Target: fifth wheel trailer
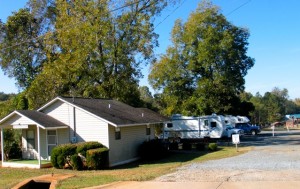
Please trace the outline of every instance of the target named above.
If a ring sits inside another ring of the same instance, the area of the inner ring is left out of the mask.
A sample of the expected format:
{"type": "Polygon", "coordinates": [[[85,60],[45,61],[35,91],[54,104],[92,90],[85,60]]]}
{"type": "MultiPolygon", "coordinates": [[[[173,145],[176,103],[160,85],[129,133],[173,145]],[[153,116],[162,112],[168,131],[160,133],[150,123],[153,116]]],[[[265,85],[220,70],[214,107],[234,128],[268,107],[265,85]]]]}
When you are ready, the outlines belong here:
{"type": "Polygon", "coordinates": [[[218,138],[227,137],[227,133],[225,121],[225,117],[221,115],[211,114],[213,115],[201,116],[197,117],[191,116],[183,116],[179,114],[176,114],[171,117],[171,122],[167,123],[164,127],[163,138],[166,139],[190,139],[213,138],[218,138]]]}

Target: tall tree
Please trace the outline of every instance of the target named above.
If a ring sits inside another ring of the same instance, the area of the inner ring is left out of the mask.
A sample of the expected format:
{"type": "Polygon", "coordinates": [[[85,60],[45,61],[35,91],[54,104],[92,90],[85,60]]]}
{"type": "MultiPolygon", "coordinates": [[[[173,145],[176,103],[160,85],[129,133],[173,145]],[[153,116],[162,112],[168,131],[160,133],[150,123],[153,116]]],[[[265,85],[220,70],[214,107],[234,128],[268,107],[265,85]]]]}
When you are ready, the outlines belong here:
{"type": "Polygon", "coordinates": [[[249,32],[245,29],[232,25],[220,12],[218,8],[207,1],[200,3],[196,11],[192,13],[185,24],[181,20],[177,20],[172,31],[172,46],[170,46],[160,60],[154,63],[149,78],[150,82],[155,89],[162,90],[161,97],[165,104],[164,113],[168,115],[173,113],[196,114],[225,113],[231,113],[239,100],[239,93],[244,91],[244,77],[249,69],[254,65],[254,60],[247,56],[247,51],[249,32]]]}
{"type": "Polygon", "coordinates": [[[20,9],[19,11],[14,13],[10,16],[5,24],[0,22],[0,65],[5,74],[16,79],[17,85],[20,89],[25,89],[30,86],[31,83],[39,72],[42,65],[45,59],[45,53],[43,50],[43,45],[40,39],[38,38],[41,32],[40,21],[35,18],[30,12],[29,9],[20,9]]]}
{"type": "Polygon", "coordinates": [[[146,64],[154,60],[153,48],[157,46],[157,34],[154,33],[153,17],[161,12],[166,5],[167,0],[152,1],[150,0],[130,0],[126,1],[121,5],[119,1],[99,0],[70,1],[56,0],[56,20],[54,29],[54,33],[50,33],[46,37],[47,56],[48,60],[44,67],[42,72],[36,79],[28,91],[28,95],[31,102],[37,102],[36,106],[52,98],[57,95],[69,95],[89,97],[95,97],[114,98],[130,104],[134,106],[139,98],[138,81],[141,76],[141,63],[146,64]],[[118,1],[120,9],[114,9],[114,5],[118,1]]]}

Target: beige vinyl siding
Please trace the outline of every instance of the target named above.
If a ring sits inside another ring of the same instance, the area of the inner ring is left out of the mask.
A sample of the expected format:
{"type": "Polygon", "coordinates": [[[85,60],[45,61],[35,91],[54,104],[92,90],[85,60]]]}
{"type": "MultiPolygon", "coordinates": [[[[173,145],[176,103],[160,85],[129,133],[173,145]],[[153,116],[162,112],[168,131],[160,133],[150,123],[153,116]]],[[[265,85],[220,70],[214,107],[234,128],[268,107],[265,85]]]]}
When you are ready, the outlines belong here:
{"type": "Polygon", "coordinates": [[[63,129],[57,129],[58,145],[61,144],[63,144],[70,143],[69,130],[70,129],[67,128],[63,129]]]}
{"type": "Polygon", "coordinates": [[[71,126],[73,122],[73,107],[59,100],[57,100],[52,104],[42,111],[43,112],[48,115],[62,122],[67,125],[71,126]]]}
{"type": "Polygon", "coordinates": [[[97,141],[108,147],[108,125],[106,122],[102,121],[94,116],[87,113],[77,108],[75,109],[76,121],[76,126],[77,140],[78,142],[89,141],[97,141]]]}
{"type": "Polygon", "coordinates": [[[146,125],[142,125],[144,126],[136,126],[124,127],[120,128],[121,135],[121,139],[116,141],[115,136],[115,127],[111,126],[109,128],[109,160],[110,166],[112,166],[128,162],[137,158],[138,158],[138,149],[141,144],[145,141],[152,139],[153,139],[153,135],[154,131],[152,127],[151,128],[151,135],[146,135],[146,125]]]}
{"type": "Polygon", "coordinates": [[[19,114],[14,114],[13,116],[3,123],[2,122],[1,126],[7,126],[11,125],[12,127],[12,125],[23,124],[31,125],[36,124],[33,121],[23,116],[17,115],[19,114]]]}

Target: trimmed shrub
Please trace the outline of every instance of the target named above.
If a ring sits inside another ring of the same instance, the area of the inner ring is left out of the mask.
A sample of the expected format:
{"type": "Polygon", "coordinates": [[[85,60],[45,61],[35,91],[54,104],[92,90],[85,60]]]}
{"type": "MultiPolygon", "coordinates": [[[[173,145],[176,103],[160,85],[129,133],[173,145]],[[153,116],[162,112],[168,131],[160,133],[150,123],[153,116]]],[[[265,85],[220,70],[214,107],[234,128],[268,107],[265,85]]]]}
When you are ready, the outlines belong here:
{"type": "Polygon", "coordinates": [[[76,152],[81,154],[82,155],[86,157],[86,152],[91,149],[95,149],[104,147],[104,145],[98,142],[93,142],[93,141],[91,142],[87,142],[77,143],[77,147],[76,152]]]}
{"type": "Polygon", "coordinates": [[[65,161],[65,156],[64,158],[63,154],[59,154],[57,157],[57,162],[58,168],[63,169],[65,166],[66,162],[65,161]]]}
{"type": "Polygon", "coordinates": [[[83,163],[81,157],[76,154],[75,154],[71,156],[71,164],[73,169],[76,170],[82,170],[84,168],[83,163]]]}
{"type": "Polygon", "coordinates": [[[87,154],[86,159],[88,168],[94,170],[102,169],[106,167],[107,167],[108,163],[108,149],[104,147],[105,148],[92,149],[87,151],[86,154],[87,154]]]}
{"type": "Polygon", "coordinates": [[[77,146],[74,144],[64,144],[66,145],[62,145],[62,155],[66,157],[69,156],[71,156],[76,153],[77,146]]]}
{"type": "Polygon", "coordinates": [[[154,139],[154,140],[147,141],[143,142],[139,149],[139,154],[142,159],[149,160],[154,160],[159,159],[165,157],[168,153],[168,148],[167,144],[164,143],[159,140],[154,139]]]}
{"type": "MultiPolygon", "coordinates": [[[[85,168],[86,168],[86,162],[85,160],[87,151],[91,149],[96,149],[104,146],[101,143],[97,142],[82,142],[84,143],[70,144],[65,144],[57,146],[52,150],[51,155],[51,162],[54,167],[62,169],[63,168],[72,168],[75,170],[81,170],[85,168]]],[[[98,166],[97,164],[96,167],[98,166]]]]}
{"type": "Polygon", "coordinates": [[[62,155],[62,148],[60,146],[56,146],[56,147],[52,149],[51,156],[51,162],[53,166],[53,167],[58,168],[60,167],[58,161],[58,157],[61,153],[62,155]]]}
{"type": "Polygon", "coordinates": [[[216,151],[218,147],[217,144],[218,143],[209,143],[208,148],[210,151],[216,151]]]}

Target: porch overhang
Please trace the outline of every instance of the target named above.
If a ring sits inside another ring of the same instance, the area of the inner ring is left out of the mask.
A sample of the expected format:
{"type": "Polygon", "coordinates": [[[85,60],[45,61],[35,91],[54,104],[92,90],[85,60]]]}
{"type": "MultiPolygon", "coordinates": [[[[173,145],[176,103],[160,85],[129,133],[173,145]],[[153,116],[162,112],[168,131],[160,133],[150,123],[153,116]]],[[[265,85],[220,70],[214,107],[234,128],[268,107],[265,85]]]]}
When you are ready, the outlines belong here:
{"type": "Polygon", "coordinates": [[[41,128],[44,129],[53,129],[68,128],[68,125],[65,124],[41,112],[36,111],[32,110],[17,110],[0,120],[0,128],[4,128],[13,126],[17,127],[22,128],[22,126],[31,125],[36,125],[41,128]]]}
{"type": "Polygon", "coordinates": [[[69,128],[69,126],[45,114],[41,112],[30,110],[16,110],[1,120],[0,121],[1,141],[2,167],[18,167],[39,168],[43,168],[44,166],[48,166],[50,165],[45,165],[41,163],[41,154],[40,133],[40,129],[48,130],[69,128]],[[29,126],[36,126],[37,130],[37,156],[38,164],[25,164],[21,163],[11,162],[4,161],[4,141],[3,130],[4,128],[21,129],[28,129],[29,126]]]}

